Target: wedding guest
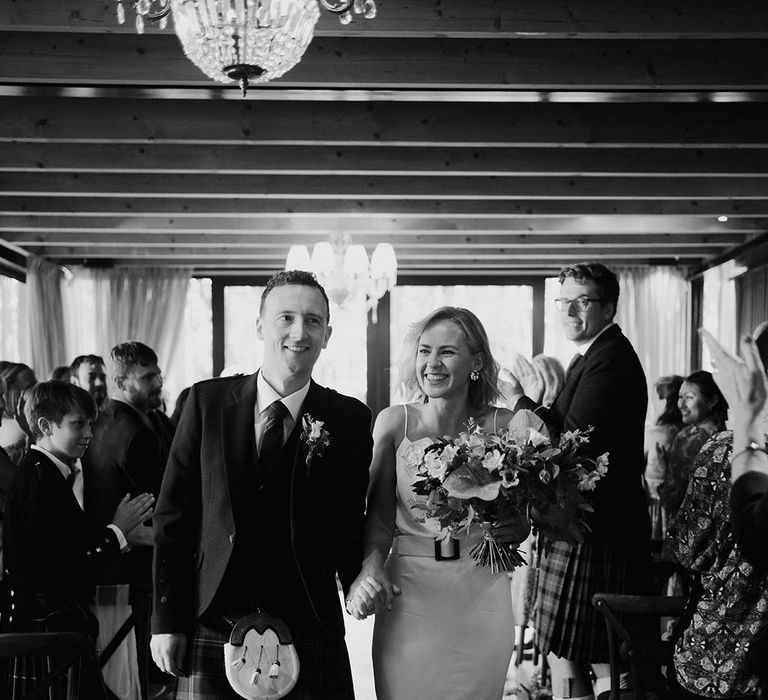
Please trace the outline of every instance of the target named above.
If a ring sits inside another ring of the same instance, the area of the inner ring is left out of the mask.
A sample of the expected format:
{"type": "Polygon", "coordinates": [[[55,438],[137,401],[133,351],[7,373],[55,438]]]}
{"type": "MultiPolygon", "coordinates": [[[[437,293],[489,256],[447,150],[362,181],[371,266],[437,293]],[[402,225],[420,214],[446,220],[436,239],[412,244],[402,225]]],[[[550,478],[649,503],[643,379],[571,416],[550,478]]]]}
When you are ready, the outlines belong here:
{"type": "Polygon", "coordinates": [[[516,407],[533,409],[546,422],[552,434],[593,427],[589,445],[593,458],[608,451],[610,464],[607,477],[598,484],[594,494],[594,512],[587,515],[590,529],[583,544],[554,543],[550,552],[541,558],[538,580],[535,627],[537,644],[550,662],[554,700],[567,698],[583,700],[610,690],[608,643],[603,620],[591,604],[591,596],[597,592],[645,594],[650,553],[648,511],[642,482],[644,425],[647,405],[647,391],[644,373],[633,347],[614,320],[619,296],[619,283],[614,273],[599,263],[586,262],[568,266],[560,274],[560,297],[555,301],[566,338],[576,344],[578,352],[566,372],[565,384],[550,409],[541,405],[545,385],[535,371],[522,371],[522,376],[503,387],[507,401],[516,407]],[[593,687],[589,676],[590,667],[597,679],[593,687]]]}
{"type": "Polygon", "coordinates": [[[171,422],[175,428],[178,424],[185,405],[190,393],[191,387],[187,387],[182,390],[177,398],[174,408],[174,410],[170,418],[171,422]]]}
{"type": "MultiPolygon", "coordinates": [[[[768,623],[768,581],[764,572],[756,569],[744,558],[731,524],[731,463],[745,456],[733,451],[734,435],[729,430],[713,433],[695,457],[683,503],[669,527],[670,540],[679,563],[700,577],[691,602],[692,616],[675,647],[674,664],[677,681],[690,695],[711,698],[728,698],[749,696],[757,693],[758,680],[748,661],[748,655],[756,632],[768,623]]],[[[740,443],[744,438],[744,426],[740,426],[740,443]]],[[[764,534],[760,539],[761,549],[765,546],[764,534]]]]}
{"type": "Polygon", "coordinates": [[[741,359],[731,356],[712,335],[702,329],[701,334],[711,353],[715,379],[729,402],[733,429],[733,449],[731,477],[733,484],[730,501],[732,523],[737,543],[746,560],[762,572],[768,572],[768,548],[764,545],[768,534],[768,454],[766,450],[768,427],[768,320],[759,325],[751,336],[743,336],[740,342],[741,359]]]}
{"type": "MultiPolygon", "coordinates": [[[[377,700],[400,700],[404,698],[467,700],[497,700],[501,698],[514,642],[514,624],[507,572],[494,573],[487,567],[477,566],[469,550],[483,538],[482,528],[474,527],[459,539],[450,539],[450,532],[412,507],[420,499],[414,495],[412,483],[416,468],[409,456],[432,443],[437,436],[459,436],[473,417],[489,434],[507,426],[512,414],[508,409],[496,408],[498,365],[492,355],[485,330],[476,316],[465,308],[441,307],[411,326],[405,340],[401,378],[409,395],[415,396],[415,402],[386,408],[377,418],[374,429],[374,448],[365,532],[363,567],[347,600],[348,610],[359,620],[376,610],[373,640],[374,676],[377,700]],[[437,559],[438,545],[450,552],[451,560],[437,559]]],[[[529,525],[519,539],[525,539],[529,525]]]]}
{"type": "Polygon", "coordinates": [[[69,366],[64,365],[54,368],[51,373],[49,379],[55,381],[70,381],[70,370],[69,366]]]}
{"type": "Polygon", "coordinates": [[[4,629],[11,631],[76,631],[88,633],[95,641],[99,626],[89,607],[94,592],[96,571],[115,559],[127,549],[133,529],[151,513],[153,497],[143,493],[132,499],[125,493],[106,527],[89,528],[82,507],[82,481],[79,475],[78,461],[86,450],[91,436],[91,425],[97,410],[94,402],[87,392],[66,382],[41,382],[29,390],[25,407],[27,422],[35,434],[36,442],[25,456],[8,495],[4,534],[5,565],[10,594],[6,602],[3,617],[4,629]]]}
{"type": "Polygon", "coordinates": [[[94,399],[100,409],[107,396],[106,372],[104,359],[97,355],[89,354],[76,356],[69,368],[69,376],[68,380],[86,390],[94,399]]]}
{"type": "Polygon", "coordinates": [[[336,582],[337,574],[346,593],[360,569],[365,501],[371,452],[370,411],[361,402],[315,384],[310,375],[331,334],[329,303],[324,289],[311,273],[293,270],[277,273],[269,281],[262,295],[256,329],[265,346],[263,364],[256,374],[207,380],[192,387],[177,429],[155,513],[155,590],[151,654],[160,668],[181,677],[177,698],[211,700],[236,697],[226,680],[221,648],[232,630],[228,620],[260,608],[286,621],[302,663],[297,685],[289,696],[309,700],[352,700],[354,693],[336,582]],[[317,431],[330,442],[313,443],[309,435],[317,431]]]}
{"type": "MultiPolygon", "coordinates": [[[[113,346],[108,361],[109,396],[102,404],[98,418],[93,425],[93,440],[83,460],[85,487],[85,510],[88,520],[94,527],[105,525],[124,494],[149,493],[156,497],[159,492],[165,461],[162,442],[156,433],[149,413],[161,405],[162,375],[155,352],[145,344],[134,340],[113,346]]],[[[147,589],[152,579],[152,527],[145,525],[138,530],[143,535],[126,555],[100,572],[99,583],[106,585],[130,585],[130,603],[143,602],[148,596],[147,589]]],[[[149,649],[149,613],[136,617],[135,634],[138,663],[138,677],[144,696],[150,667],[149,649]]],[[[96,613],[104,622],[118,614],[112,604],[99,604],[96,613]]],[[[108,684],[113,684],[112,678],[107,677],[108,684]]]]}
{"type": "Polygon", "coordinates": [[[14,463],[19,465],[29,443],[29,435],[24,429],[24,419],[21,412],[22,398],[24,391],[36,384],[37,380],[33,371],[30,367],[23,363],[3,362],[0,366],[0,376],[6,383],[5,402],[6,404],[0,429],[0,444],[14,463]]]}
{"type": "MultiPolygon", "coordinates": [[[[19,466],[13,462],[3,448],[0,446],[0,579],[3,579],[3,563],[2,548],[3,522],[6,506],[7,496],[12,482],[19,470],[19,466]]],[[[6,406],[5,397],[6,390],[4,378],[0,377],[0,425],[2,424],[2,420],[6,406]]]]}
{"type": "Polygon", "coordinates": [[[687,488],[691,466],[701,447],[711,436],[724,430],[728,411],[728,404],[715,382],[710,372],[699,370],[686,377],[679,390],[678,405],[682,416],[683,428],[674,436],[668,453],[659,452],[659,456],[665,460],[666,468],[663,481],[658,491],[665,519],[669,521],[670,517],[680,509],[687,488]]]}
{"type": "Polygon", "coordinates": [[[645,455],[646,461],[644,478],[651,522],[651,539],[658,543],[663,542],[668,525],[665,510],[662,508],[658,490],[663,482],[666,471],[666,455],[669,451],[673,439],[682,427],[682,415],[678,406],[678,395],[684,377],[677,375],[659,377],[654,387],[659,400],[664,401],[664,407],[653,426],[646,430],[645,439],[645,455]]]}

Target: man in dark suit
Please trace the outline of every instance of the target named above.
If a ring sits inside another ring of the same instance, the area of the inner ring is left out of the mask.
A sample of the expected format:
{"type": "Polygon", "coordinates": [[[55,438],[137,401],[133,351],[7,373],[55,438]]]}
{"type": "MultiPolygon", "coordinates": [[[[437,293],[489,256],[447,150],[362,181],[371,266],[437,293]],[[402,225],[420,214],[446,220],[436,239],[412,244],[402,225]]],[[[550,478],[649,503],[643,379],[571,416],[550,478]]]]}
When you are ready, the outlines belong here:
{"type": "Polygon", "coordinates": [[[88,391],[98,406],[101,407],[107,397],[106,373],[104,360],[100,356],[90,354],[77,356],[70,365],[69,372],[69,381],[74,384],[88,391]]]}
{"type": "Polygon", "coordinates": [[[612,271],[597,263],[581,263],[565,268],[560,275],[560,294],[556,302],[566,338],[574,342],[579,352],[569,367],[563,387],[550,408],[540,406],[543,384],[532,370],[520,377],[521,385],[511,387],[516,409],[525,408],[536,411],[556,436],[563,431],[593,427],[589,445],[592,458],[609,452],[609,471],[594,491],[594,512],[586,514],[589,527],[584,544],[555,543],[548,555],[542,555],[538,581],[536,623],[537,645],[548,657],[552,671],[554,698],[587,698],[609,689],[607,641],[602,620],[590,604],[594,592],[643,593],[649,554],[650,525],[642,480],[644,461],[643,435],[647,404],[647,388],[644,372],[632,345],[613,321],[619,296],[619,283],[612,271]],[[587,677],[590,663],[598,679],[593,688],[587,677]]]}
{"type": "MultiPolygon", "coordinates": [[[[151,415],[161,404],[162,377],[155,352],[145,344],[130,340],[112,347],[107,365],[109,397],[102,403],[98,418],[93,425],[93,438],[83,461],[85,514],[93,526],[105,526],[124,494],[150,493],[158,497],[167,451],[155,430],[151,415]]],[[[146,698],[148,672],[153,668],[149,656],[149,589],[152,566],[152,528],[144,524],[139,528],[131,550],[110,567],[101,572],[98,583],[105,585],[131,585],[129,600],[136,615],[135,631],[139,681],[146,698]]],[[[101,601],[109,599],[106,589],[101,591],[98,614],[114,618],[113,606],[101,601]]]]}
{"type": "Polygon", "coordinates": [[[328,297],[310,272],[279,272],[270,280],[262,296],[256,333],[265,343],[263,364],[257,374],[203,381],[192,388],[176,432],[155,515],[155,587],[152,652],[158,667],[180,676],[179,697],[199,699],[237,698],[225,679],[222,649],[232,627],[227,622],[259,608],[282,619],[290,626],[302,666],[298,683],[288,697],[317,700],[352,700],[353,690],[335,575],[339,576],[345,593],[361,568],[365,498],[372,447],[369,409],[360,402],[313,383],[310,373],[330,336],[328,297]],[[325,449],[309,432],[329,438],[325,449]]]}

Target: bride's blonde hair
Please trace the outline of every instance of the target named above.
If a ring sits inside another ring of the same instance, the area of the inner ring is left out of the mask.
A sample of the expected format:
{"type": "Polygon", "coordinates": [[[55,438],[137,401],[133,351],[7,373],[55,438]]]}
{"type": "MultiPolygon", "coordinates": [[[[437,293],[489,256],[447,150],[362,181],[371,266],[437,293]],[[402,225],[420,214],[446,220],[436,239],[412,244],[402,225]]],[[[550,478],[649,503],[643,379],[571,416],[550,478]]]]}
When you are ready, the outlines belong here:
{"type": "Polygon", "coordinates": [[[427,397],[420,388],[416,374],[416,356],[419,340],[426,329],[440,322],[449,321],[457,325],[462,331],[472,354],[481,354],[483,361],[482,367],[478,370],[479,379],[469,382],[469,403],[472,408],[479,408],[495,404],[500,398],[498,383],[499,366],[492,356],[486,331],[477,316],[466,308],[445,306],[435,310],[419,321],[410,325],[403,343],[403,353],[399,371],[403,400],[427,402],[427,397]]]}

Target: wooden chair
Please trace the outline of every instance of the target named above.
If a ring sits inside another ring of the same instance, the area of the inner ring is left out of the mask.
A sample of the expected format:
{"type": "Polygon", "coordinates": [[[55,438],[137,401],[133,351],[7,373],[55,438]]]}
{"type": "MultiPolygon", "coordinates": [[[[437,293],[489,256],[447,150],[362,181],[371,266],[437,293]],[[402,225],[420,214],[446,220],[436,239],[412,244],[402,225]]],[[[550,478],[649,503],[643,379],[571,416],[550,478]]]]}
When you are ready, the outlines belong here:
{"type": "Polygon", "coordinates": [[[660,622],[663,617],[679,617],[684,611],[687,599],[681,596],[644,596],[597,593],[592,597],[592,604],[603,616],[607,627],[611,683],[611,700],[620,700],[619,684],[622,661],[629,663],[631,670],[634,700],[647,700],[647,691],[651,692],[661,700],[677,700],[676,686],[671,686],[662,668],[671,666],[674,642],[661,640],[659,631],[654,637],[640,637],[630,632],[623,618],[628,615],[657,621],[656,629],[660,631],[660,622]]]}
{"type": "Polygon", "coordinates": [[[36,680],[32,688],[23,696],[23,700],[36,700],[49,697],[55,684],[66,676],[66,700],[79,700],[81,686],[87,682],[88,692],[88,700],[104,700],[103,687],[98,671],[98,666],[93,641],[84,633],[45,633],[10,633],[0,634],[0,659],[8,661],[2,665],[12,664],[16,659],[50,657],[52,667],[44,676],[36,680]]]}

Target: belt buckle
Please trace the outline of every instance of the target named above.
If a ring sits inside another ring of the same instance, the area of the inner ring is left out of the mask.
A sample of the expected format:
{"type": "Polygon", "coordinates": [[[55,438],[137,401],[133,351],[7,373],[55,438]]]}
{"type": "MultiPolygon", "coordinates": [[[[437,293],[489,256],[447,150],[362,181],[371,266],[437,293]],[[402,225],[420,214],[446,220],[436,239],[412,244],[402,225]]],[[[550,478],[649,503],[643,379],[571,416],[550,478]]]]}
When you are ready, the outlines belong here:
{"type": "Polygon", "coordinates": [[[435,551],[435,560],[440,561],[447,561],[458,560],[460,557],[460,553],[459,540],[451,538],[450,540],[453,544],[453,553],[447,556],[442,554],[441,547],[442,541],[435,539],[434,543],[435,551]]]}

